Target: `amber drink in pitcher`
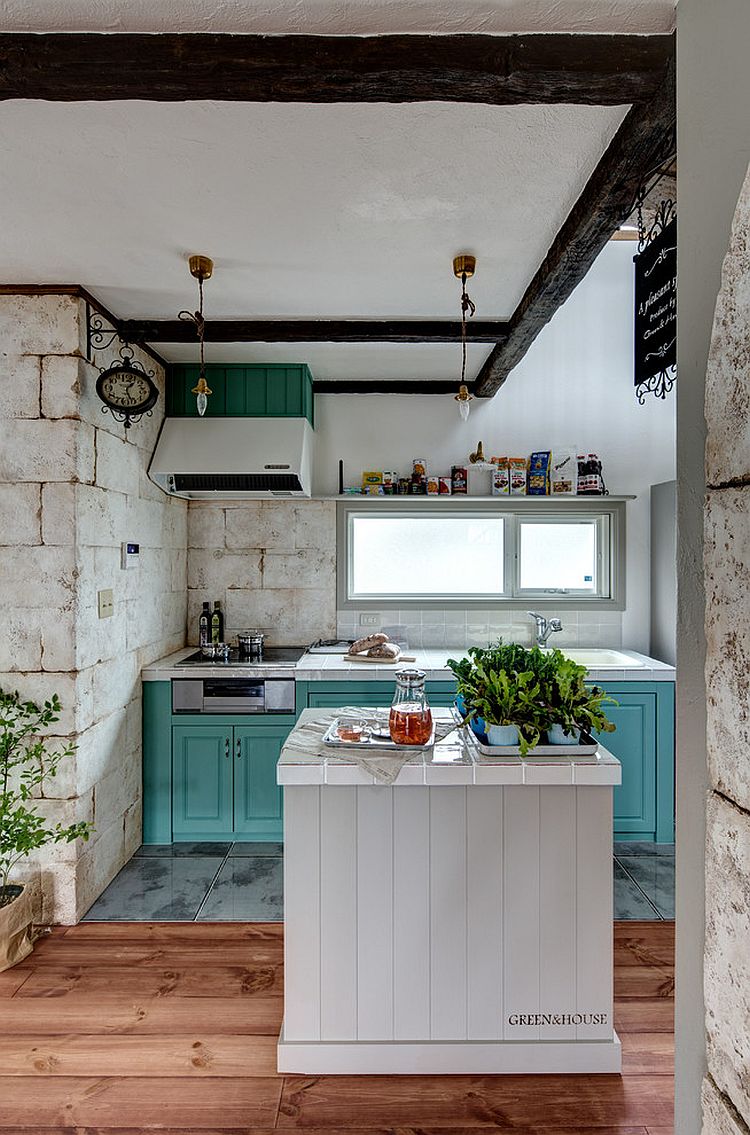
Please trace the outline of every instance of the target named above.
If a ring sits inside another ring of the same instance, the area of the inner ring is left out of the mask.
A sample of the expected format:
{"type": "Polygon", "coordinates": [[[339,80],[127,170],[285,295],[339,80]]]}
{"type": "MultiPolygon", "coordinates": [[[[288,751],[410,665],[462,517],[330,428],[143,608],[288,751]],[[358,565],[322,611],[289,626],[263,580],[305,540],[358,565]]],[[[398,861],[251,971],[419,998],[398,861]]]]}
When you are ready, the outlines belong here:
{"type": "Polygon", "coordinates": [[[432,732],[432,716],[425,692],[425,672],[418,670],[403,670],[396,673],[396,688],[390,711],[389,726],[391,739],[395,744],[404,745],[424,746],[429,742],[432,732]]]}

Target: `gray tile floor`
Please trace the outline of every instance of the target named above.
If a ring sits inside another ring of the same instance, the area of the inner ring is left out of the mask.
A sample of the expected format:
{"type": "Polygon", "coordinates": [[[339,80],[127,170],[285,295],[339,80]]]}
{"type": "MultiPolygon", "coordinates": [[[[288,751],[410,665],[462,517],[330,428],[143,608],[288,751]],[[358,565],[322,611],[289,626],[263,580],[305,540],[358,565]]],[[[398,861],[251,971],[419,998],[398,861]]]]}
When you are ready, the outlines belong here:
{"type": "MultiPolygon", "coordinates": [[[[85,915],[84,921],[224,921],[271,922],[283,920],[283,846],[279,843],[225,843],[182,843],[142,846],[85,915]]],[[[645,843],[616,843],[614,859],[614,915],[617,920],[668,920],[674,918],[674,846],[645,843]]]]}

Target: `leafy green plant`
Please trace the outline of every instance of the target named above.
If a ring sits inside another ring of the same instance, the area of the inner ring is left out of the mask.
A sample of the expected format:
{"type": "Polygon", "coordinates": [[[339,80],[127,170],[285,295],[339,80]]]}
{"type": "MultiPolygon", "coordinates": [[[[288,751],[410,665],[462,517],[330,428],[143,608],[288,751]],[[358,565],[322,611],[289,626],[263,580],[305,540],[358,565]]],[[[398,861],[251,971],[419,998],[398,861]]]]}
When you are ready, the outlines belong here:
{"type": "Polygon", "coordinates": [[[457,691],[464,699],[466,711],[465,720],[480,716],[487,724],[514,725],[519,729],[519,745],[522,756],[538,744],[544,731],[554,724],[561,724],[567,733],[576,728],[586,732],[612,732],[615,727],[606,717],[603,707],[606,703],[617,704],[601,688],[586,686],[586,669],[574,662],[557,649],[526,648],[518,644],[498,642],[485,648],[473,647],[459,660],[449,659],[447,664],[456,677],[457,691]]]}
{"type": "Polygon", "coordinates": [[[608,720],[603,708],[605,704],[618,704],[598,686],[586,686],[586,668],[561,655],[547,691],[550,724],[561,724],[566,734],[577,729],[587,733],[598,732],[613,732],[616,726],[608,720]]]}
{"type": "Polygon", "coordinates": [[[40,733],[59,720],[61,705],[56,694],[41,707],[32,701],[23,701],[18,692],[7,693],[0,690],[0,907],[7,905],[15,897],[10,886],[10,874],[15,866],[34,851],[50,843],[71,842],[77,838],[88,839],[93,826],[84,821],[63,827],[60,823],[51,826],[34,810],[33,789],[42,789],[47,778],[55,776],[60,762],[74,754],[76,746],[70,742],[57,749],[51,749],[40,733]]]}
{"type": "Polygon", "coordinates": [[[528,670],[518,673],[503,669],[492,669],[482,663],[478,669],[484,692],[477,700],[475,708],[488,725],[511,725],[517,727],[519,734],[519,748],[522,756],[538,744],[547,720],[539,683],[532,671],[528,670]]]}

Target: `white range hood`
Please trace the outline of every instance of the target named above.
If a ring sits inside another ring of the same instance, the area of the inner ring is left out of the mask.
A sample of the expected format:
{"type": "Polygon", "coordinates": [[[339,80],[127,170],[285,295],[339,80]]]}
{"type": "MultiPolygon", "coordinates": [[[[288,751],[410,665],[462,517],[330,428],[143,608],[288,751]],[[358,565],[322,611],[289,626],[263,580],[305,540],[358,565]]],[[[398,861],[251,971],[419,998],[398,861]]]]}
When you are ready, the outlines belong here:
{"type": "Polygon", "coordinates": [[[165,418],[149,469],[150,478],[168,494],[190,499],[237,499],[283,497],[310,497],[312,489],[312,458],[313,430],[306,418],[241,417],[221,418],[175,418],[165,418]]]}

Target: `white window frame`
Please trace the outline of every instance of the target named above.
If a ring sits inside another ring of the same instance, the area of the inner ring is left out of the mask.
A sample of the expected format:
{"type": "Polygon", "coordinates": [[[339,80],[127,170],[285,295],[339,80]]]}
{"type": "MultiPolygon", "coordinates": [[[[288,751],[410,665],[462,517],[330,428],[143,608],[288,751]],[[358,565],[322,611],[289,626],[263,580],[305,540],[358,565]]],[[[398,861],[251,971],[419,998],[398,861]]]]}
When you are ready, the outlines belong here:
{"type": "Polygon", "coordinates": [[[625,610],[625,585],[626,498],[601,497],[556,499],[523,497],[492,500],[467,497],[432,498],[379,497],[345,500],[337,502],[337,609],[375,610],[476,609],[528,609],[529,603],[551,612],[567,607],[618,610],[625,610]],[[504,590],[502,594],[477,595],[352,595],[350,558],[351,518],[355,516],[463,516],[468,514],[504,517],[504,590]],[[591,520],[597,522],[597,591],[520,589],[520,527],[524,520],[555,522],[591,520]]]}

